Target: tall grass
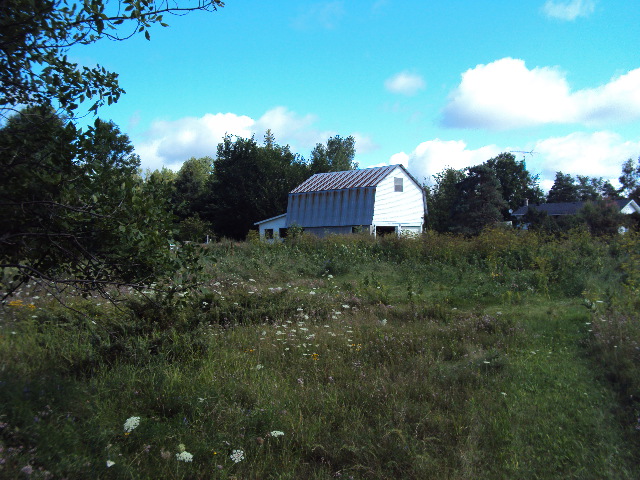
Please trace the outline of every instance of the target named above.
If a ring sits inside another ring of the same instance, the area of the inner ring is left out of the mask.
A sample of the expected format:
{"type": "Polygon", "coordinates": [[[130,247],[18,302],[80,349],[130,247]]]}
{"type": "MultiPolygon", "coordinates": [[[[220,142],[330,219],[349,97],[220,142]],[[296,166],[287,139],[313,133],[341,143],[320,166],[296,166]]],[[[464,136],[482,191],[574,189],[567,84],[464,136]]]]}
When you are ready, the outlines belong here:
{"type": "Polygon", "coordinates": [[[640,478],[638,456],[638,320],[632,305],[638,237],[594,239],[579,231],[558,239],[495,229],[473,239],[431,234],[416,238],[330,237],[322,240],[304,236],[286,244],[220,242],[202,251],[209,279],[184,297],[132,295],[118,307],[96,300],[67,298],[72,309],[62,307],[35,289],[22,292],[2,311],[0,341],[0,475],[9,478],[284,478],[419,478],[612,478],[640,478]]]}

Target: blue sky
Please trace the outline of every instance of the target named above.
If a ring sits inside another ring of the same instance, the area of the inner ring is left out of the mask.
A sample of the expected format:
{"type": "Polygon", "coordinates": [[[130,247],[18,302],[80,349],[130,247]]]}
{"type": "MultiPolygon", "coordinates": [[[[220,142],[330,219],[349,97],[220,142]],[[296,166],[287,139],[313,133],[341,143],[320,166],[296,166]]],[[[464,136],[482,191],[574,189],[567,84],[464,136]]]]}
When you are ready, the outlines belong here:
{"type": "Polygon", "coordinates": [[[421,0],[279,0],[228,0],[220,11],[165,18],[170,27],[152,29],[150,43],[140,36],[120,43],[106,41],[70,51],[75,61],[88,65],[99,64],[119,73],[121,85],[127,92],[116,105],[100,109],[99,117],[112,120],[130,136],[145,168],[176,167],[191,156],[215,156],[216,146],[225,133],[261,138],[269,127],[278,141],[307,158],[312,147],[332,135],[354,135],[360,167],[402,162],[421,180],[449,166],[459,168],[480,163],[503,151],[534,151],[525,157],[530,172],[541,175],[543,187],[549,188],[557,171],[616,179],[624,160],[640,156],[640,109],[639,2],[616,0],[427,1],[421,0]]]}

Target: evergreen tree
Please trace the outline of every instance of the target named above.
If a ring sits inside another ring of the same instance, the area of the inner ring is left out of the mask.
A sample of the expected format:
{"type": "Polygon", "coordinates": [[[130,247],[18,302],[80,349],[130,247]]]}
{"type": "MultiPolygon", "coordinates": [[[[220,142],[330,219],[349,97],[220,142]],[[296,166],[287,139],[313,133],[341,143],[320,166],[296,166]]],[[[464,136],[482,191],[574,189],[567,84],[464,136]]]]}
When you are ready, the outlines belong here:
{"type": "Polygon", "coordinates": [[[467,235],[476,235],[486,226],[499,222],[503,219],[502,210],[507,206],[499,190],[500,185],[493,170],[484,164],[467,168],[467,177],[456,185],[457,197],[452,209],[450,231],[467,235]]]}
{"type": "Polygon", "coordinates": [[[579,195],[578,188],[572,176],[568,174],[564,174],[559,171],[556,175],[554,183],[547,196],[547,202],[551,203],[564,202],[576,202],[580,200],[579,195]]]}

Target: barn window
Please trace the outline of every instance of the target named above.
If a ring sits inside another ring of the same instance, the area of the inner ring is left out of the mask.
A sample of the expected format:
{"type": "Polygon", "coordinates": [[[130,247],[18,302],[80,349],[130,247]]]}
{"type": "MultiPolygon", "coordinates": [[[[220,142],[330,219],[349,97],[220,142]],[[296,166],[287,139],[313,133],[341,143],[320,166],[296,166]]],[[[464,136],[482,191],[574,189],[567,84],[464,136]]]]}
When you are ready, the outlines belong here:
{"type": "Polygon", "coordinates": [[[274,230],[272,229],[265,229],[264,231],[264,235],[266,239],[273,239],[274,234],[274,230]]]}
{"type": "Polygon", "coordinates": [[[396,177],[395,179],[394,177],[394,191],[397,192],[403,192],[403,178],[399,177],[401,178],[396,177]]]}

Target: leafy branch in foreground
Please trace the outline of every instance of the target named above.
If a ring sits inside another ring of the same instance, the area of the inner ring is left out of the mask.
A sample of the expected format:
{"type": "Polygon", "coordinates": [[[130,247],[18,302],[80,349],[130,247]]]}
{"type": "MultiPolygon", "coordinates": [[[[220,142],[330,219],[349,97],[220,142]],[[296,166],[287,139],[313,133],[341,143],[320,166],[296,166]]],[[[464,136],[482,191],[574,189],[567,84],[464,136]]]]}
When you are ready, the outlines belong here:
{"type": "Polygon", "coordinates": [[[150,40],[149,28],[156,23],[167,27],[163,17],[167,14],[181,15],[196,11],[214,11],[225,4],[220,0],[200,0],[193,2],[161,0],[122,0],[114,3],[103,0],[74,1],[48,0],[8,0],[3,2],[0,18],[0,112],[14,110],[20,105],[51,105],[61,108],[70,115],[78,108],[78,104],[86,100],[96,99],[90,110],[95,112],[102,105],[115,103],[124,91],[118,84],[118,75],[98,65],[90,68],[70,61],[67,56],[69,48],[76,45],[88,45],[103,39],[121,41],[141,32],[150,40]]]}
{"type": "Polygon", "coordinates": [[[174,254],[169,251],[169,243],[172,233],[172,216],[169,212],[169,200],[164,183],[153,179],[144,182],[138,174],[139,160],[128,140],[114,124],[98,120],[85,132],[80,131],[47,108],[33,108],[10,118],[4,128],[0,129],[0,165],[6,176],[0,188],[0,267],[2,271],[2,289],[7,295],[29,280],[58,293],[70,287],[85,292],[93,291],[109,297],[108,288],[126,285],[140,287],[156,282],[158,278],[181,268],[181,258],[187,253],[174,254]]]}

